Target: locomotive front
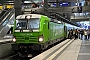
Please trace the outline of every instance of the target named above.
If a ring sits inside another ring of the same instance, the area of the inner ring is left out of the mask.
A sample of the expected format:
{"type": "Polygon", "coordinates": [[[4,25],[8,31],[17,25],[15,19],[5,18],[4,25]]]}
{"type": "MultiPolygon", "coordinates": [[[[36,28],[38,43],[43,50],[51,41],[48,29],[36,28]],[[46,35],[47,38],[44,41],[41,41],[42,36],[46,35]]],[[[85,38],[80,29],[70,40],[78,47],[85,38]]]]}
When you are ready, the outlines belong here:
{"type": "Polygon", "coordinates": [[[40,20],[41,16],[39,15],[31,14],[33,15],[21,15],[16,18],[14,26],[13,33],[14,36],[13,41],[16,43],[12,44],[12,49],[15,51],[16,50],[22,53],[25,53],[26,49],[27,51],[27,52],[31,50],[31,49],[35,50],[39,50],[40,48],[39,44],[43,42],[44,39],[40,32],[40,20]]]}

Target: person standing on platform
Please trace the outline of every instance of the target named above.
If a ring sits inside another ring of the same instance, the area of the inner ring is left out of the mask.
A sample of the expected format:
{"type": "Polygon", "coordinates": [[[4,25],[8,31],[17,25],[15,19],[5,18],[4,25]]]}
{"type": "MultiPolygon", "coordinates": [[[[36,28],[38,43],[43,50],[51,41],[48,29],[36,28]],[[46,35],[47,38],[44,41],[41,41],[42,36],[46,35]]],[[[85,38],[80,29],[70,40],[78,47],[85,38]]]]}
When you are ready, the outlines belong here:
{"type": "Polygon", "coordinates": [[[85,41],[86,39],[87,41],[87,30],[84,30],[85,41]]]}
{"type": "Polygon", "coordinates": [[[68,38],[71,39],[72,39],[72,31],[70,30],[68,30],[68,38]]]}
{"type": "Polygon", "coordinates": [[[76,28],[75,33],[75,39],[79,38],[78,37],[78,30],[76,28]]]}
{"type": "Polygon", "coordinates": [[[80,40],[80,30],[78,30],[78,37],[80,40]]]}
{"type": "Polygon", "coordinates": [[[73,39],[75,39],[75,28],[73,31],[73,39]]]}
{"type": "Polygon", "coordinates": [[[72,38],[72,31],[70,29],[69,36],[71,40],[72,38]]]}
{"type": "Polygon", "coordinates": [[[86,1],[85,0],[84,6],[88,6],[88,2],[86,1]]]}
{"type": "Polygon", "coordinates": [[[88,41],[90,38],[90,30],[89,28],[87,32],[88,36],[88,41]]]}
{"type": "Polygon", "coordinates": [[[81,38],[79,39],[83,40],[84,30],[82,29],[80,30],[81,38]]]}
{"type": "Polygon", "coordinates": [[[71,40],[73,37],[73,29],[71,29],[71,40]]]}
{"type": "Polygon", "coordinates": [[[70,37],[70,30],[68,30],[68,40],[70,37]]]}

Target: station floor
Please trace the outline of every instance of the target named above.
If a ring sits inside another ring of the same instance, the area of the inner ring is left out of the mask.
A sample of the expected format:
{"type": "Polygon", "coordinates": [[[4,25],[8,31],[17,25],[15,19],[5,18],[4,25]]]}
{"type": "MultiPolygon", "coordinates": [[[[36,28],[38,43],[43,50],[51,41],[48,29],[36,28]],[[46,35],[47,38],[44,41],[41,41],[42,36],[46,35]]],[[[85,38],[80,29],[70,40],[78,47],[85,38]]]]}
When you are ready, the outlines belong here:
{"type": "MultiPolygon", "coordinates": [[[[76,40],[72,39],[72,40],[70,40],[69,39],[67,41],[71,41],[70,44],[65,48],[63,47],[63,48],[60,47],[61,46],[61,43],[57,45],[55,47],[53,47],[50,49],[44,52],[44,53],[41,53],[41,54],[29,60],[90,60],[90,39],[89,40],[85,40],[83,39],[84,40],[76,39],[76,40]],[[60,47],[60,48],[59,47],[60,47]],[[61,51],[62,50],[62,51],[61,51]]],[[[63,43],[64,44],[64,42],[63,43]]]]}
{"type": "Polygon", "coordinates": [[[90,39],[88,40],[82,40],[82,41],[80,49],[77,60],[90,60],[90,39]]]}

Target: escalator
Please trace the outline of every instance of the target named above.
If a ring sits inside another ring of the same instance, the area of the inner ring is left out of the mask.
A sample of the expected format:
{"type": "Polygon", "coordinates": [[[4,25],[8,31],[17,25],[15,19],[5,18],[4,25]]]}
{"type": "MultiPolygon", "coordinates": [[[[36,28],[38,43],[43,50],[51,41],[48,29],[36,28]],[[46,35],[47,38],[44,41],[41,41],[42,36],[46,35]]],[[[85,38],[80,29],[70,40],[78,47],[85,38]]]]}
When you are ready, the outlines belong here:
{"type": "Polygon", "coordinates": [[[0,14],[0,21],[1,23],[2,19],[4,19],[5,16],[9,13],[10,9],[4,9],[0,14]]]}
{"type": "Polygon", "coordinates": [[[7,13],[5,13],[5,16],[2,16],[5,18],[1,19],[0,20],[0,39],[3,39],[6,34],[10,31],[12,26],[13,26],[15,17],[14,10],[15,9],[9,9],[7,13]]]}

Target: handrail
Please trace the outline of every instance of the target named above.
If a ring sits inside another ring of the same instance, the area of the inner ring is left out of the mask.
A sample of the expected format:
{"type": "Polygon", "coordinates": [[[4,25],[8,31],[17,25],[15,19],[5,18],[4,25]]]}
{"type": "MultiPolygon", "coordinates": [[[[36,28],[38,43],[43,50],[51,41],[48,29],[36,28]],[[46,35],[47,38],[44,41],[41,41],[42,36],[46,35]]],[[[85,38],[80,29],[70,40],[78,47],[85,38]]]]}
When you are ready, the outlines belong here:
{"type": "MultiPolygon", "coordinates": [[[[0,20],[4,19],[2,18],[6,16],[9,11],[7,10],[0,18],[0,20]]],[[[4,9],[3,11],[5,11],[4,9]]]]}
{"type": "Polygon", "coordinates": [[[12,9],[5,18],[1,21],[0,26],[6,21],[6,19],[10,18],[10,17],[14,11],[14,9],[12,9]]]}
{"type": "Polygon", "coordinates": [[[1,21],[0,28],[0,34],[2,32],[3,28],[4,27],[8,24],[10,17],[14,14],[14,10],[13,8],[10,14],[9,14],[5,20],[4,19],[2,23],[1,21]]]}
{"type": "Polygon", "coordinates": [[[2,12],[2,10],[0,10],[0,15],[2,12]]]}

